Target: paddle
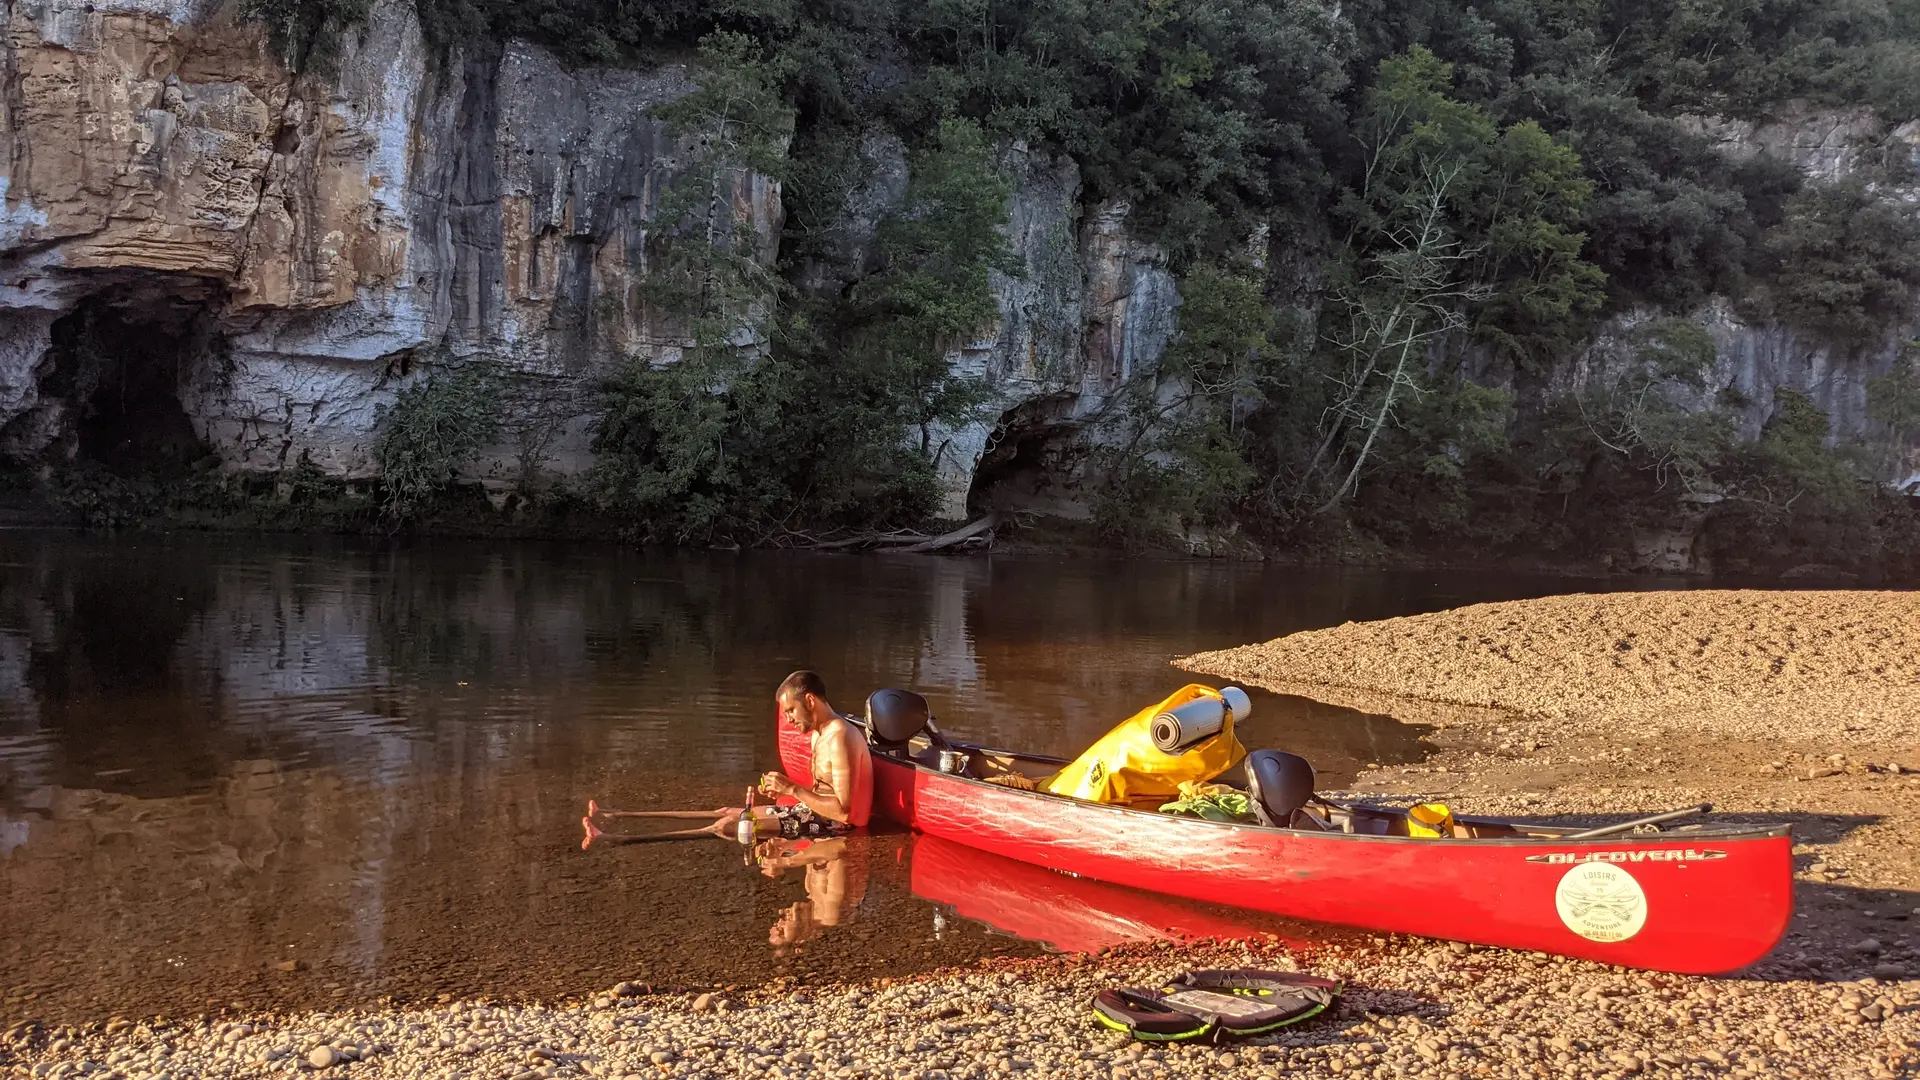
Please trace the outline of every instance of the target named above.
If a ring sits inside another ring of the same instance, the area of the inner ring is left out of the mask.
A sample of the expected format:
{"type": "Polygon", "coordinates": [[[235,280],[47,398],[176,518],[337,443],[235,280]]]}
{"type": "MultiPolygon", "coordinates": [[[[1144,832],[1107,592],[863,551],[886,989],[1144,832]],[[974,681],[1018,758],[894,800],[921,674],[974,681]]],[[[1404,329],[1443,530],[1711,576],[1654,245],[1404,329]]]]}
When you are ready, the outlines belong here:
{"type": "Polygon", "coordinates": [[[1587,830],[1563,836],[1558,839],[1570,841],[1594,839],[1629,831],[1645,825],[1656,825],[1669,821],[1711,812],[1712,803],[1703,803],[1694,806],[1653,815],[1620,823],[1587,830]]]}

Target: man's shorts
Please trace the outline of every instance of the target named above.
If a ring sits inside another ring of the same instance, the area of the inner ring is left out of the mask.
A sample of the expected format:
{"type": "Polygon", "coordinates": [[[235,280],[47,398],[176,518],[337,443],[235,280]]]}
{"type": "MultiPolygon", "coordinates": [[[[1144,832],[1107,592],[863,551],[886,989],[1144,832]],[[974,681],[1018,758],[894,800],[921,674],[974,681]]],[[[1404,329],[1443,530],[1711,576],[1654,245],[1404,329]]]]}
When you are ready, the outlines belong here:
{"type": "Polygon", "coordinates": [[[844,835],[853,831],[850,826],[819,816],[803,804],[773,807],[773,819],[778,823],[781,837],[789,839],[826,837],[844,835]]]}

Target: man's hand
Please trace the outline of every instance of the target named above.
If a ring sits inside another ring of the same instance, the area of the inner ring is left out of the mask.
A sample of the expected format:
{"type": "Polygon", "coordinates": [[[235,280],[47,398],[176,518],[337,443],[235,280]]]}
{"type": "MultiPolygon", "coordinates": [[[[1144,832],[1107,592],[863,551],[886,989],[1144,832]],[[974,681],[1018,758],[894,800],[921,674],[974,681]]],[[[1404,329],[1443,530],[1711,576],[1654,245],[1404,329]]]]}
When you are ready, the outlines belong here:
{"type": "Polygon", "coordinates": [[[785,775],[777,772],[768,772],[763,775],[760,781],[761,790],[776,797],[794,793],[797,789],[795,784],[785,775]]]}

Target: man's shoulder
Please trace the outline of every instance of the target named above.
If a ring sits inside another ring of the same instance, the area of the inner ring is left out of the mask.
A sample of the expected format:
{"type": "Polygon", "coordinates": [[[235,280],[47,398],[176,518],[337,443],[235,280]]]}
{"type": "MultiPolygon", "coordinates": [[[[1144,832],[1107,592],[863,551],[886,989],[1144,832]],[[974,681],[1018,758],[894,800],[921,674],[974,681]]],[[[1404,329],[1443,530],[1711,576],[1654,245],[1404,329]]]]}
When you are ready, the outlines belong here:
{"type": "Polygon", "coordinates": [[[866,748],[866,741],[863,729],[855,717],[843,713],[837,713],[832,725],[835,737],[845,745],[856,746],[863,752],[866,748]]]}

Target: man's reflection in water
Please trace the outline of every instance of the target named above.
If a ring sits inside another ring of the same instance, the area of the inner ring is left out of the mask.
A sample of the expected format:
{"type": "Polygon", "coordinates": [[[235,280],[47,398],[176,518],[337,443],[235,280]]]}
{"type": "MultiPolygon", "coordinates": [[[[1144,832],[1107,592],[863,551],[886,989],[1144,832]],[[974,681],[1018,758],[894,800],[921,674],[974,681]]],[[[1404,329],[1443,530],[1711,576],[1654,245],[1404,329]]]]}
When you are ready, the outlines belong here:
{"type": "Polygon", "coordinates": [[[867,886],[867,836],[805,840],[771,839],[760,844],[755,855],[764,876],[777,880],[796,867],[803,871],[806,899],[788,906],[769,932],[769,941],[778,957],[785,958],[799,953],[803,944],[820,935],[824,929],[853,921],[867,886]]]}

